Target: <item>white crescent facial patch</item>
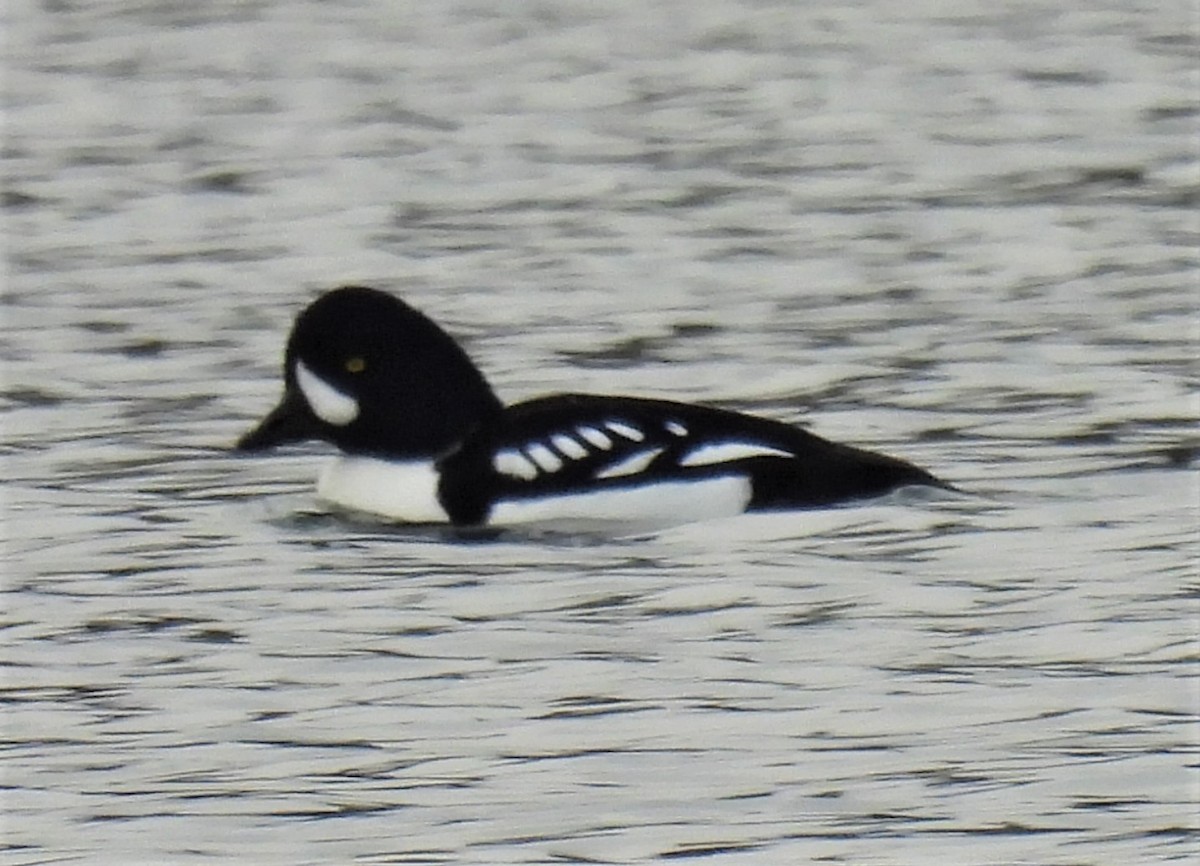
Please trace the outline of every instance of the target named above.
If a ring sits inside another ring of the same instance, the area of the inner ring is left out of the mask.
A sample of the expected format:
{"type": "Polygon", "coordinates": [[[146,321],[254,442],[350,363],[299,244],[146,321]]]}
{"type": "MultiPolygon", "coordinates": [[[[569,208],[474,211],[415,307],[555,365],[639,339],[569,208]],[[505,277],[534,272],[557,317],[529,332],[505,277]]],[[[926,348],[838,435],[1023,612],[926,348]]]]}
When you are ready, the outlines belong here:
{"type": "Polygon", "coordinates": [[[296,381],[302,394],[315,415],[326,423],[336,426],[344,426],[355,420],[359,413],[359,405],[355,398],[342,392],[308,369],[302,361],[297,361],[295,368],[296,381]]]}

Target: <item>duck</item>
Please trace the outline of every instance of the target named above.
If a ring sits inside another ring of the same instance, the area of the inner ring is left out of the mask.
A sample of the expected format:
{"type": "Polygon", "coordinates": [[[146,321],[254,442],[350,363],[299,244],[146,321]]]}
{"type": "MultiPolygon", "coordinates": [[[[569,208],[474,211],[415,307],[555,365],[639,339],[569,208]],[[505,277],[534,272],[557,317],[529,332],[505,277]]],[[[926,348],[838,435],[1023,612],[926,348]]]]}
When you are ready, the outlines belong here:
{"type": "Polygon", "coordinates": [[[256,453],[307,440],[330,442],[340,453],[318,477],[316,496],[334,507],[401,524],[448,524],[462,528],[534,525],[671,525],[754,512],[827,508],[885,496],[907,486],[954,489],[924,469],[902,459],[835,442],[784,422],[706,405],[642,397],[562,392],[506,405],[457,341],[426,315],[388,292],[357,285],[332,289],[311,302],[295,319],[283,355],[283,394],[277,405],[235,443],[237,453],[256,453]]]}

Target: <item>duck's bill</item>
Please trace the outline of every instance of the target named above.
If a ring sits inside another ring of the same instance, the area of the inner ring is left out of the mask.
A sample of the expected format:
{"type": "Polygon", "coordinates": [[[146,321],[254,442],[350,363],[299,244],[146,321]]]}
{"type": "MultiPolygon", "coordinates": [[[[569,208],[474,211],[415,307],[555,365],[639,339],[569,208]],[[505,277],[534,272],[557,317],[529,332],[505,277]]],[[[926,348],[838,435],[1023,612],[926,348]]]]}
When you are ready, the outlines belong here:
{"type": "Polygon", "coordinates": [[[280,403],[253,429],[241,437],[235,445],[235,450],[246,452],[267,450],[283,444],[302,441],[317,437],[318,431],[316,420],[303,398],[298,394],[289,391],[280,403]]]}

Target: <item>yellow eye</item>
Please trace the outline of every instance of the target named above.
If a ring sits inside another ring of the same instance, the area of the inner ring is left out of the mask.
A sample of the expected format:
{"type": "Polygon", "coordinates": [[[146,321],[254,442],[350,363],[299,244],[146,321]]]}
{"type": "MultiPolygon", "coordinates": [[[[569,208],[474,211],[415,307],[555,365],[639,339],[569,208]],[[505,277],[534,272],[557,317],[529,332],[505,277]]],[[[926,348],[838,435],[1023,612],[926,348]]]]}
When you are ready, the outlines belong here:
{"type": "Polygon", "coordinates": [[[366,362],[364,358],[360,356],[354,356],[347,359],[344,364],[344,367],[347,372],[354,374],[361,373],[366,367],[366,362]]]}

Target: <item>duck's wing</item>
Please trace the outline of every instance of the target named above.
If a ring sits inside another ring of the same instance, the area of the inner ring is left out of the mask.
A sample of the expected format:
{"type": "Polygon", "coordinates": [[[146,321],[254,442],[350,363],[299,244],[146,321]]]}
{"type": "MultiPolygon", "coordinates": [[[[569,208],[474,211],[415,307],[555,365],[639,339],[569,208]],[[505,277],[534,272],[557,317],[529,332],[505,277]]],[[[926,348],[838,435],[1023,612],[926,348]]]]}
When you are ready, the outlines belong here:
{"type": "Polygon", "coordinates": [[[464,522],[479,522],[494,502],[583,495],[637,487],[658,487],[678,493],[691,483],[696,495],[711,495],[719,486],[698,483],[723,478],[730,482],[718,488],[729,492],[737,481],[741,508],[803,508],[880,494],[906,483],[940,483],[927,473],[900,460],[832,443],[801,429],[780,422],[699,405],[626,397],[567,394],[545,397],[512,406],[472,434],[457,451],[442,461],[442,497],[451,513],[469,516],[464,522]]]}

